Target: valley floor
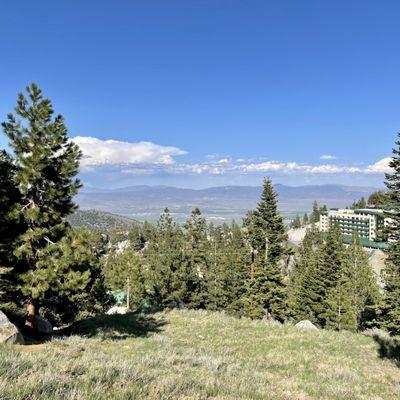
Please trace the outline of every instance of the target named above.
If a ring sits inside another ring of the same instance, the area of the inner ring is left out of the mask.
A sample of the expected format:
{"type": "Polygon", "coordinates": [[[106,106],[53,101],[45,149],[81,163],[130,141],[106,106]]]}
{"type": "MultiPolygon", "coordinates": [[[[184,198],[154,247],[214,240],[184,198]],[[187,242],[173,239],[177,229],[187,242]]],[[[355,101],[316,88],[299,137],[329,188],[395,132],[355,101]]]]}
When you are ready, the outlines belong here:
{"type": "Polygon", "coordinates": [[[0,346],[0,400],[73,399],[79,400],[102,399],[294,399],[400,399],[400,369],[390,360],[379,358],[378,345],[372,338],[361,335],[323,331],[302,331],[290,326],[282,326],[266,322],[232,318],[220,313],[175,310],[151,315],[139,316],[135,314],[98,317],[75,326],[73,335],[37,345],[25,346],[0,346]]]}

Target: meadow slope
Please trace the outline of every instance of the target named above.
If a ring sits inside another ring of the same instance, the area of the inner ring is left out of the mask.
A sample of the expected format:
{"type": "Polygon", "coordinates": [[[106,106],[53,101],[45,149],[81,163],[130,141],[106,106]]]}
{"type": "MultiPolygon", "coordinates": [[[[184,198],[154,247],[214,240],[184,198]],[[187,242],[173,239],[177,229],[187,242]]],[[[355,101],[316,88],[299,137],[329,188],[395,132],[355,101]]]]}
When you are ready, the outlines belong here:
{"type": "Polygon", "coordinates": [[[1,400],[72,399],[247,399],[400,399],[400,370],[392,361],[378,357],[378,344],[372,338],[355,334],[324,331],[310,332],[266,322],[231,318],[221,313],[175,310],[148,315],[106,316],[84,321],[73,328],[73,335],[41,344],[26,346],[0,346],[0,396],[1,400]]]}

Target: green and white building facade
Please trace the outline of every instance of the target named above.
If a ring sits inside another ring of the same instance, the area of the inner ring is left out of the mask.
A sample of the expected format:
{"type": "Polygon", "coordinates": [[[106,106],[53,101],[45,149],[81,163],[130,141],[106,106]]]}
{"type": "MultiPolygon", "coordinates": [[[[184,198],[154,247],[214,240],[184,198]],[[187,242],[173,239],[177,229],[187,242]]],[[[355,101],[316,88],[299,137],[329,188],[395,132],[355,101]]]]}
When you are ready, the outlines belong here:
{"type": "Polygon", "coordinates": [[[382,231],[385,225],[385,219],[383,210],[377,209],[357,209],[353,210],[347,209],[331,209],[328,211],[322,212],[320,218],[319,225],[321,232],[328,232],[329,228],[331,224],[337,224],[340,228],[341,232],[343,235],[344,242],[350,243],[353,235],[354,231],[358,232],[363,246],[378,249],[383,249],[387,248],[387,244],[383,239],[382,231]]]}

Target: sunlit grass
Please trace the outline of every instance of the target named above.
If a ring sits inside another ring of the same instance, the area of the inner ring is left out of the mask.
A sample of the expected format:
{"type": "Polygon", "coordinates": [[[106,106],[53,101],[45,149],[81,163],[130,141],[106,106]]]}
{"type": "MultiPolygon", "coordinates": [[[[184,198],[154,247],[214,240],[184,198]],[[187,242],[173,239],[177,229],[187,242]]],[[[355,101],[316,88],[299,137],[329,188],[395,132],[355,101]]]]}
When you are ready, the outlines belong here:
{"type": "Polygon", "coordinates": [[[379,358],[377,343],[372,338],[361,335],[325,331],[307,332],[291,327],[244,319],[235,319],[220,313],[185,311],[180,310],[139,318],[135,316],[120,316],[116,319],[106,321],[103,328],[101,319],[87,321],[76,328],[80,335],[33,346],[0,347],[0,399],[171,399],[396,399],[400,399],[400,371],[392,361],[379,358]],[[128,318],[122,325],[122,318],[128,318]]]}

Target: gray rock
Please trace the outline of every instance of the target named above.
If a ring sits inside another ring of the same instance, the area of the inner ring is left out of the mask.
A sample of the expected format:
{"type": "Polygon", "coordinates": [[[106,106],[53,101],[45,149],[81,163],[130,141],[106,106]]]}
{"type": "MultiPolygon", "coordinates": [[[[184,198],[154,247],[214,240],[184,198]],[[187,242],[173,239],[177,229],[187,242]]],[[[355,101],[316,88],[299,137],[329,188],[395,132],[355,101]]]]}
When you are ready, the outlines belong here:
{"type": "Polygon", "coordinates": [[[307,320],[304,320],[300,321],[294,326],[300,329],[311,330],[318,330],[318,329],[311,321],[307,320]]]}
{"type": "Polygon", "coordinates": [[[110,308],[107,312],[108,315],[123,314],[129,313],[127,307],[117,306],[113,306],[115,307],[110,308]]]}
{"type": "Polygon", "coordinates": [[[0,310],[0,343],[11,344],[24,344],[24,339],[22,335],[16,326],[10,322],[6,315],[0,310]]]}
{"type": "Polygon", "coordinates": [[[53,331],[53,327],[50,322],[46,319],[40,316],[35,316],[36,326],[36,328],[39,333],[48,334],[52,333],[53,331]]]}

